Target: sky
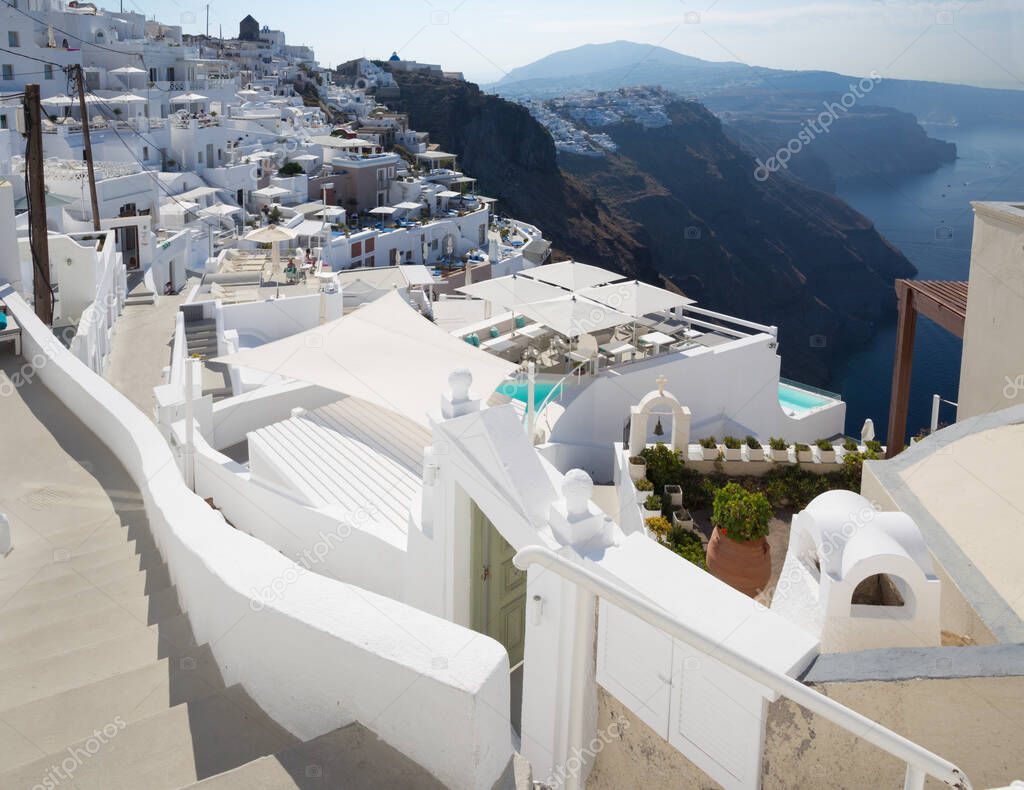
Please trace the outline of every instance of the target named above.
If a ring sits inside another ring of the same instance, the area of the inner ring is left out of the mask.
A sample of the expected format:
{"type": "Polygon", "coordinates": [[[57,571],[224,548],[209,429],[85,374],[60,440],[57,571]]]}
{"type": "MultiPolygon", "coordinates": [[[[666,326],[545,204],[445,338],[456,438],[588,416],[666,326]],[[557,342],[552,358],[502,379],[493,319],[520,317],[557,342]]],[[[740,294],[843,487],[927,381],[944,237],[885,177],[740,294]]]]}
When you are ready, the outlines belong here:
{"type": "MultiPolygon", "coordinates": [[[[215,0],[209,6],[210,32],[236,36],[238,21],[248,13],[272,28],[284,30],[290,42],[313,46],[322,65],[332,65],[361,56],[384,59],[397,50],[404,59],[441,64],[446,70],[461,71],[472,81],[486,83],[498,80],[510,70],[562,49],[622,39],[658,45],[704,59],[788,69],[822,69],[860,76],[876,71],[883,77],[933,80],[1024,90],[1024,0],[660,0],[393,0],[386,2],[291,0],[287,2],[215,0]]],[[[185,32],[203,32],[206,4],[189,0],[123,0],[125,6],[182,26],[185,32]]]]}

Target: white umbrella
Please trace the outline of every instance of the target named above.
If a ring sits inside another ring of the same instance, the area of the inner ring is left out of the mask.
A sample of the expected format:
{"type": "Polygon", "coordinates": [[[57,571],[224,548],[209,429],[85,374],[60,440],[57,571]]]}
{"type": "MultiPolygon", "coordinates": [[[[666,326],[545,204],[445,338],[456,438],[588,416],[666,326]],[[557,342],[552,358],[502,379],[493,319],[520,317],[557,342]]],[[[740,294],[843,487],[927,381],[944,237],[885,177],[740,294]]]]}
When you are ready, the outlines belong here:
{"type": "Polygon", "coordinates": [[[145,74],[146,72],[144,69],[132,66],[125,66],[110,70],[110,74],[125,75],[145,74]]]}
{"type": "Polygon", "coordinates": [[[570,260],[539,266],[522,271],[522,275],[541,281],[560,286],[569,290],[576,291],[589,287],[624,280],[624,276],[593,265],[575,262],[570,260]]]}
{"type": "Polygon", "coordinates": [[[260,243],[269,243],[271,247],[272,267],[272,276],[276,275],[280,265],[280,253],[277,242],[293,240],[297,235],[291,229],[275,224],[271,224],[252,230],[243,237],[248,240],[260,243]]]}
{"type": "Polygon", "coordinates": [[[187,93],[169,99],[171,104],[189,104],[202,101],[209,101],[208,97],[195,93],[187,93]]]}
{"type": "Polygon", "coordinates": [[[40,100],[41,104],[49,106],[72,106],[78,101],[65,94],[57,94],[57,95],[40,100]]]}
{"type": "Polygon", "coordinates": [[[345,209],[339,206],[328,206],[315,213],[315,216],[330,217],[335,217],[345,213],[345,209]]]}
{"type": "Polygon", "coordinates": [[[106,102],[111,104],[116,103],[130,104],[135,103],[146,103],[147,99],[130,93],[126,93],[105,99],[106,102]]]}
{"type": "Polygon", "coordinates": [[[228,204],[218,203],[203,209],[199,213],[202,215],[212,217],[226,217],[241,211],[240,207],[229,205],[228,204]]]}
{"type": "Polygon", "coordinates": [[[514,310],[568,338],[576,338],[582,334],[597,332],[603,329],[632,322],[631,316],[590,300],[568,294],[561,297],[517,306],[514,310]]]}
{"type": "Polygon", "coordinates": [[[380,206],[370,210],[368,213],[383,216],[387,216],[395,213],[396,209],[392,207],[386,206],[380,206]]]}

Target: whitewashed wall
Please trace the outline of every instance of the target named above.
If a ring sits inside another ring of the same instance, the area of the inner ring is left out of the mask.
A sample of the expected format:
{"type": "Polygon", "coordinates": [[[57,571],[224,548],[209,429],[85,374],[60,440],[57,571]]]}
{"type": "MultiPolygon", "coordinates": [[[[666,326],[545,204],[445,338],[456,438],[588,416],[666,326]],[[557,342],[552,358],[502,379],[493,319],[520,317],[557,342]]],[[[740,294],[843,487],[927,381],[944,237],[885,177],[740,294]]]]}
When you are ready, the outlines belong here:
{"type": "Polygon", "coordinates": [[[199,643],[209,642],[227,684],[239,683],[273,719],[301,739],[312,738],[358,720],[451,787],[489,790],[506,769],[512,753],[509,719],[509,669],[506,652],[494,641],[383,596],[310,573],[259,540],[229,526],[222,516],[184,486],[177,460],[153,423],[123,396],[64,349],[10,286],[1,286],[0,294],[22,328],[24,357],[44,359],[37,369],[41,382],[107,445],[139,487],[152,532],[199,643]]]}

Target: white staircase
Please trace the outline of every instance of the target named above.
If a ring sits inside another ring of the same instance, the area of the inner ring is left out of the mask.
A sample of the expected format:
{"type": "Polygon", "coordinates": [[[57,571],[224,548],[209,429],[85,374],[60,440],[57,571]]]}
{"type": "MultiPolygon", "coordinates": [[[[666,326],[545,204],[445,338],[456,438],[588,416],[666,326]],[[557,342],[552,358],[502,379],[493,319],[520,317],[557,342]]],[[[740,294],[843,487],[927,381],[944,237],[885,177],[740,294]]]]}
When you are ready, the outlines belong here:
{"type": "MultiPolygon", "coordinates": [[[[14,550],[0,561],[0,789],[55,787],[95,790],[180,788],[195,785],[222,788],[440,788],[439,781],[357,723],[303,743],[271,720],[239,685],[225,684],[209,644],[197,644],[160,555],[149,534],[137,489],[103,446],[36,381],[19,388],[0,414],[0,429],[33,446],[32,459],[19,465],[0,459],[0,507],[11,514],[14,550]],[[88,472],[68,454],[73,445],[75,456],[88,458],[88,472]]],[[[8,358],[0,368],[0,382],[17,361],[8,358]]]]}

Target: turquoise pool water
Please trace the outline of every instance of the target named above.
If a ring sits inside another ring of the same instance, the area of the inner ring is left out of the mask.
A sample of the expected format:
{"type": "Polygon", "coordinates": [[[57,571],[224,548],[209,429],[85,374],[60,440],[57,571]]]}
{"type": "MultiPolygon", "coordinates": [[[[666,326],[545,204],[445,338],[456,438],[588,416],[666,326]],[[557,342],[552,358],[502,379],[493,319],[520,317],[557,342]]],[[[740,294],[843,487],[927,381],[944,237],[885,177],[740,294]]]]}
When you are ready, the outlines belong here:
{"type": "Polygon", "coordinates": [[[809,391],[797,388],[781,383],[778,388],[778,397],[780,404],[786,412],[793,411],[798,413],[807,412],[833,402],[831,398],[809,391]]]}
{"type": "MultiPolygon", "coordinates": [[[[523,403],[527,403],[528,397],[528,385],[526,381],[520,382],[509,380],[498,387],[498,392],[523,403]]],[[[536,381],[534,387],[535,406],[540,406],[553,390],[558,389],[560,385],[556,382],[550,381],[536,381]]]]}

